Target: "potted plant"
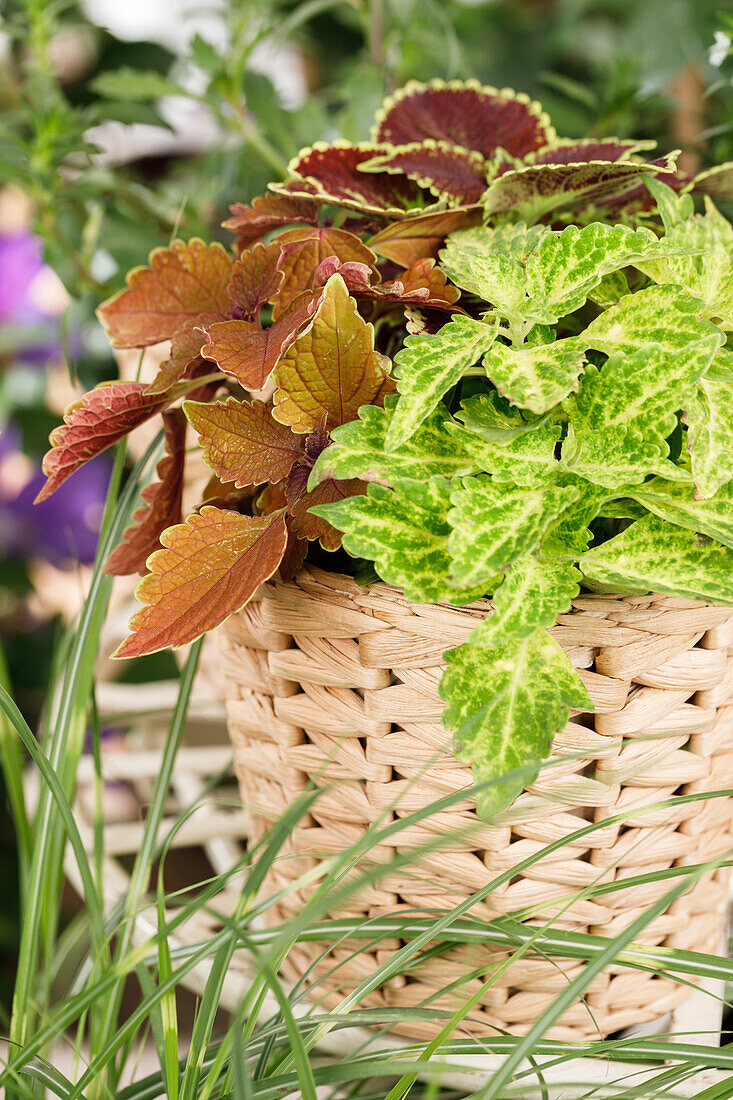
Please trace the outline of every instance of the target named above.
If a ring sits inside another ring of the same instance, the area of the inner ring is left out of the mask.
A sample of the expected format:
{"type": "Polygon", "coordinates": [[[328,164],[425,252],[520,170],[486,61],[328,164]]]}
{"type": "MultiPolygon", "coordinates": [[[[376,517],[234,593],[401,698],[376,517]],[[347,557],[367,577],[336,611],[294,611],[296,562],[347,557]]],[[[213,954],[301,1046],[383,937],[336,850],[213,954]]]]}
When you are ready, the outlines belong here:
{"type": "MultiPolygon", "coordinates": [[[[107,565],[114,573],[146,568],[123,657],[181,645],[226,621],[232,691],[230,722],[241,785],[260,833],[312,776],[338,777],[293,840],[294,852],[320,855],[385,811],[400,813],[478,782],[435,829],[456,833],[454,847],[426,864],[424,882],[386,882],[364,904],[364,913],[446,904],[475,890],[492,869],[520,864],[527,849],[575,830],[578,816],[614,819],[583,842],[481,902],[487,915],[563,898],[570,886],[630,872],[640,845],[651,864],[689,857],[699,831],[705,859],[728,847],[722,800],[645,817],[642,808],[677,790],[714,788],[727,761],[725,675],[733,600],[732,438],[733,358],[724,345],[733,323],[733,231],[708,198],[704,214],[695,213],[692,192],[727,188],[729,165],[694,181],[677,176],[671,161],[644,162],[639,142],[561,142],[537,103],[470,83],[409,85],[384,105],[371,143],[318,145],[298,156],[289,179],[252,205],[232,208],[238,257],[197,240],[158,251],[99,312],[116,346],[139,347],[171,339],[171,355],[152,384],[116,383],[96,389],[68,412],[46,460],[47,495],[87,459],[159,411],[165,416],[166,454],[126,537],[107,565]],[[199,510],[179,524],[186,423],[192,424],[213,475],[199,510]],[[553,743],[562,763],[540,772],[553,743]],[[462,826],[487,821],[466,840],[462,826]],[[623,830],[612,815],[631,816],[623,830]]],[[[564,1019],[578,1037],[656,1017],[682,993],[672,982],[639,978],[631,998],[622,974],[591,995],[594,1018],[579,1004],[564,1019]]],[[[724,883],[691,890],[650,934],[689,947],[716,947],[724,883]]],[[[480,1005],[481,1027],[520,1025],[555,980],[556,964],[536,960],[480,1005]]],[[[409,1004],[436,997],[462,967],[455,956],[424,967],[374,996],[409,1004]]],[[[641,895],[617,891],[599,903],[582,897],[563,910],[563,919],[604,934],[624,921],[641,895]]],[[[272,886],[298,876],[300,860],[274,867],[272,886]]],[[[334,984],[348,983],[363,964],[347,962],[334,984]]],[[[340,956],[336,949],[314,969],[324,974],[340,956]]]]}

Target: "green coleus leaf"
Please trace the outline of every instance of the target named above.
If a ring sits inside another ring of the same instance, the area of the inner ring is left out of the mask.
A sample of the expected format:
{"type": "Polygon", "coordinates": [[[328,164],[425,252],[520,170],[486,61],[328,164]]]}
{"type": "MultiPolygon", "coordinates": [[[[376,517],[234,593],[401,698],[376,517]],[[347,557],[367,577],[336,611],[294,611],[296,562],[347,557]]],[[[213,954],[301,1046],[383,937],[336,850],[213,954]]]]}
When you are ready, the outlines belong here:
{"type": "Polygon", "coordinates": [[[477,468],[492,475],[495,482],[512,482],[517,485],[529,486],[550,480],[558,475],[559,467],[555,457],[555,451],[562,429],[560,424],[544,423],[539,425],[532,431],[526,431],[500,443],[490,442],[473,433],[454,425],[451,431],[457,445],[461,445],[473,455],[477,468]]]}
{"type": "Polygon", "coordinates": [[[688,446],[697,496],[703,498],[712,497],[718,489],[733,477],[733,356],[719,352],[718,360],[709,371],[708,375],[700,380],[696,394],[686,403],[685,418],[688,425],[688,446]]]}
{"type": "Polygon", "coordinates": [[[733,604],[733,551],[705,535],[672,524],[657,515],[647,515],[610,540],[586,552],[579,561],[583,574],[594,582],[608,588],[644,592],[652,591],[669,595],[710,600],[721,604],[733,604]]]}
{"type": "Polygon", "coordinates": [[[482,648],[493,648],[509,641],[525,638],[539,628],[554,625],[558,615],[566,612],[579,592],[580,572],[571,562],[548,561],[529,555],[517,560],[506,572],[504,579],[492,596],[494,611],[475,628],[469,638],[469,643],[482,648]]]}
{"type": "Polygon", "coordinates": [[[541,761],[549,755],[553,736],[565,726],[571,707],[581,710],[593,710],[593,705],[583,684],[567,656],[550,635],[539,628],[524,638],[512,640],[492,650],[465,644],[446,653],[447,668],[441,680],[440,693],[448,705],[443,718],[446,727],[454,731],[454,750],[458,760],[470,764],[476,783],[491,783],[477,793],[477,811],[486,820],[509,804],[538,774],[541,761]],[[521,775],[509,774],[520,768],[525,769],[521,775]]]}
{"type": "Polygon", "coordinates": [[[689,193],[679,194],[659,179],[653,176],[648,176],[643,179],[645,185],[652,195],[657,205],[657,211],[662,220],[666,232],[669,233],[674,226],[694,213],[694,201],[689,193]]]}
{"type": "Polygon", "coordinates": [[[599,284],[588,292],[588,299],[604,309],[616,304],[621,298],[630,293],[630,289],[626,275],[623,271],[616,271],[604,275],[599,284]]]}
{"type": "Polygon", "coordinates": [[[386,445],[389,450],[397,448],[407,440],[427,417],[450,387],[459,381],[467,369],[471,367],[494,342],[497,330],[489,325],[458,314],[435,334],[408,337],[403,348],[395,358],[395,362],[400,398],[387,432],[386,445]]]}
{"type": "Polygon", "coordinates": [[[468,430],[491,442],[499,443],[506,442],[520,434],[533,431],[541,424],[542,420],[535,418],[527,421],[521,410],[511,404],[493,389],[488,393],[477,394],[463,401],[461,411],[456,413],[456,419],[462,422],[468,430]]]}
{"type": "Polygon", "coordinates": [[[616,351],[632,354],[642,345],[656,343],[668,351],[675,352],[706,337],[717,336],[720,343],[725,339],[717,327],[702,317],[703,306],[700,300],[692,297],[673,286],[650,286],[622,299],[602,313],[587,327],[582,335],[588,346],[612,356],[616,351]]]}
{"type": "MultiPolygon", "coordinates": [[[[335,429],[332,434],[333,444],[321,453],[308,480],[311,488],[327,477],[341,479],[357,477],[396,479],[401,478],[423,479],[438,475],[449,477],[470,473],[482,468],[459,436],[451,430],[458,427],[442,404],[433,410],[407,441],[392,450],[386,450],[386,436],[397,402],[395,396],[387,396],[384,408],[364,404],[359,410],[359,418],[335,429]]],[[[463,433],[469,445],[474,438],[468,433],[463,433]]]]}
{"type": "Polygon", "coordinates": [[[562,477],[562,483],[572,485],[576,488],[578,496],[547,529],[541,544],[542,557],[574,561],[587,550],[591,537],[590,525],[605,509],[609,500],[615,496],[614,492],[605,488],[567,474],[562,477]]]}
{"type": "Polygon", "coordinates": [[[426,603],[448,601],[454,603],[469,602],[484,593],[485,588],[454,583],[450,577],[451,560],[448,553],[450,486],[444,478],[434,478],[427,481],[397,479],[393,489],[377,484],[370,484],[366,495],[312,508],[314,514],[323,518],[343,534],[343,546],[352,554],[373,561],[379,576],[388,583],[402,587],[408,599],[426,603]]]}
{"type": "Polygon", "coordinates": [[[660,445],[675,428],[677,411],[685,407],[697,392],[698,383],[710,367],[720,340],[715,334],[685,346],[684,354],[671,354],[659,344],[647,344],[631,354],[615,353],[600,368],[590,365],[584,371],[577,396],[568,401],[566,406],[572,426],[580,437],[608,427],[625,427],[638,429],[645,438],[660,445]]]}
{"type": "Polygon", "coordinates": [[[455,244],[449,239],[447,246],[441,253],[441,266],[452,282],[463,289],[492,304],[501,315],[507,318],[516,318],[522,314],[526,300],[526,278],[524,268],[512,254],[494,253],[477,249],[472,241],[465,250],[455,244]]]}
{"type": "Polygon", "coordinates": [[[704,534],[733,549],[733,483],[729,482],[721,488],[710,499],[696,499],[691,486],[672,483],[662,480],[654,480],[628,493],[632,498],[654,514],[679,526],[704,534]]]}
{"type": "Polygon", "coordinates": [[[451,508],[447,516],[452,529],[449,541],[453,579],[461,585],[473,587],[491,579],[523,555],[531,552],[540,542],[549,525],[578,498],[580,492],[573,486],[548,485],[534,488],[510,486],[493,482],[489,477],[480,475],[456,480],[451,495],[451,508]]]}
{"type": "Polygon", "coordinates": [[[486,354],[483,361],[488,375],[501,394],[514,404],[539,415],[546,412],[576,389],[585,359],[585,346],[582,339],[571,337],[565,339],[535,346],[510,347],[498,342],[486,354]]]}
{"type": "Polygon", "coordinates": [[[571,424],[562,448],[562,466],[568,472],[584,478],[593,484],[612,489],[641,484],[650,474],[659,474],[671,480],[691,482],[692,476],[686,469],[677,466],[664,457],[658,445],[645,441],[638,429],[615,425],[608,426],[576,434],[571,424]]]}

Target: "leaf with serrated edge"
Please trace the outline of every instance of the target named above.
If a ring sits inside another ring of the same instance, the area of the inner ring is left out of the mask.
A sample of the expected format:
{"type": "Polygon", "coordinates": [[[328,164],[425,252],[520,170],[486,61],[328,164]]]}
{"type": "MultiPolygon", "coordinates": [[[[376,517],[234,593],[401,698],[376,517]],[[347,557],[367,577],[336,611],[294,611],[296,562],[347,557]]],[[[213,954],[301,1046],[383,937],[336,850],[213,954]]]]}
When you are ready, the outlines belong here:
{"type": "Polygon", "coordinates": [[[707,600],[728,605],[733,603],[733,551],[706,536],[672,524],[655,515],[647,515],[610,540],[590,550],[578,560],[583,574],[599,584],[636,592],[655,592],[668,595],[707,600]]]}
{"type": "Polygon", "coordinates": [[[700,379],[696,395],[687,401],[685,412],[685,420],[688,425],[688,444],[697,498],[708,498],[733,477],[733,358],[719,352],[719,361],[714,364],[708,376],[700,379]]]}
{"type": "Polygon", "coordinates": [[[552,479],[558,474],[559,466],[555,458],[555,448],[561,433],[561,424],[544,423],[532,431],[527,431],[499,443],[489,441],[455,425],[449,428],[453,437],[473,458],[478,469],[491,474],[494,482],[512,482],[517,485],[532,486],[552,479]]]}
{"type": "Polygon", "coordinates": [[[502,316],[512,319],[522,316],[526,301],[526,278],[524,268],[512,255],[476,251],[472,246],[464,251],[450,241],[441,253],[441,264],[448,277],[458,286],[492,304],[502,316]]]}
{"type": "Polygon", "coordinates": [[[565,339],[533,346],[510,347],[497,341],[485,356],[483,362],[488,376],[501,394],[514,404],[537,414],[543,414],[576,389],[585,359],[583,339],[570,337],[565,339]]]}
{"type": "Polygon", "coordinates": [[[400,398],[387,433],[386,446],[389,451],[406,442],[433,410],[449,388],[460,380],[466,370],[476,362],[495,340],[496,328],[459,314],[454,317],[435,334],[408,337],[403,348],[396,356],[395,362],[400,398]]]}
{"type": "Polygon", "coordinates": [[[564,475],[561,484],[571,485],[578,491],[578,498],[548,527],[541,544],[541,553],[544,558],[555,558],[566,561],[574,561],[587,550],[591,537],[590,525],[604,507],[616,494],[612,491],[571,475],[564,475]]]}
{"type": "Polygon", "coordinates": [[[243,247],[249,247],[273,230],[302,223],[317,224],[320,203],[312,199],[297,199],[271,193],[252,199],[252,204],[236,203],[230,206],[231,217],[222,223],[223,227],[237,234],[243,247]]]}
{"type": "Polygon", "coordinates": [[[313,288],[315,271],[325,258],[335,256],[342,263],[360,263],[373,270],[376,263],[376,255],[354,234],[332,227],[291,230],[279,236],[274,245],[281,247],[279,268],[282,273],[282,282],[274,301],[273,320],[277,320],[299,294],[313,288]]]}
{"type": "Polygon", "coordinates": [[[518,487],[495,483],[485,475],[455,480],[451,496],[451,507],[448,517],[452,530],[449,541],[452,579],[461,585],[475,587],[505,569],[524,554],[531,552],[540,542],[546,530],[580,495],[576,487],[551,485],[534,488],[518,487]]]}
{"type": "Polygon", "coordinates": [[[554,625],[558,616],[570,609],[572,601],[579,593],[581,574],[571,562],[545,561],[533,556],[526,556],[518,560],[506,571],[505,578],[492,597],[494,611],[475,628],[469,637],[469,642],[477,647],[490,649],[512,640],[526,637],[540,627],[549,627],[554,625]]]}
{"type": "Polygon", "coordinates": [[[644,441],[640,430],[619,425],[604,426],[581,434],[576,434],[571,424],[562,448],[562,468],[595,484],[614,490],[629,486],[640,485],[650,474],[659,474],[673,481],[690,482],[692,477],[688,470],[674,464],[664,457],[658,444],[644,441]]]}
{"type": "Polygon", "coordinates": [[[150,345],[169,339],[185,325],[206,325],[225,316],[229,308],[229,281],[232,263],[231,257],[218,242],[208,245],[195,237],[190,242],[174,241],[170,247],[156,249],[150,254],[149,267],[136,267],[127,276],[128,287],[103,303],[96,312],[115,348],[136,348],[150,345]]]}
{"type": "Polygon", "coordinates": [[[146,395],[163,395],[180,381],[191,379],[194,369],[201,363],[201,348],[207,341],[202,329],[195,327],[181,329],[172,336],[170,357],[161,364],[154,378],[147,386],[144,391],[146,395]]]}
{"type": "Polygon", "coordinates": [[[116,651],[114,657],[137,657],[169,647],[187,644],[219,625],[248,602],[262,583],[270,578],[278,567],[287,544],[287,531],[282,513],[253,518],[206,505],[199,514],[190,516],[185,523],[169,528],[161,537],[163,548],[155,552],[147,562],[151,572],[141,581],[136,591],[137,598],[144,606],[134,613],[130,623],[131,634],[116,651]]]}
{"type": "Polygon", "coordinates": [[[461,410],[456,413],[456,418],[461,421],[468,430],[491,442],[504,443],[518,435],[535,430],[544,421],[540,419],[526,420],[522,412],[494,390],[487,393],[477,394],[463,401],[461,410]]]}
{"type": "Polygon", "coordinates": [[[427,139],[392,147],[388,152],[382,153],[361,165],[361,171],[384,171],[402,173],[439,198],[444,198],[451,204],[478,202],[486,188],[487,163],[483,155],[476,151],[463,148],[451,142],[427,139]]]}
{"type": "Polygon", "coordinates": [[[437,407],[409,439],[394,450],[387,451],[385,441],[388,428],[394,413],[396,397],[386,397],[384,409],[366,404],[359,409],[359,418],[333,430],[333,445],[322,452],[313,469],[308,485],[313,487],[326,477],[344,478],[363,477],[367,480],[405,478],[421,479],[438,475],[447,477],[474,472],[478,467],[475,460],[451,431],[452,418],[442,406],[437,407]]]}
{"type": "Polygon", "coordinates": [[[699,532],[733,549],[733,483],[729,482],[718,490],[713,497],[706,499],[696,499],[690,486],[671,483],[660,479],[651,481],[636,489],[630,490],[629,495],[651,512],[670,522],[693,531],[699,532]]]}
{"type": "Polygon", "coordinates": [[[232,315],[244,320],[257,320],[262,306],[275,298],[279,291],[283,276],[280,266],[280,238],[275,242],[265,245],[259,243],[243,253],[240,259],[234,263],[230,281],[230,292],[232,303],[232,315]]]}
{"type": "Polygon", "coordinates": [[[206,403],[187,401],[183,407],[188,420],[199,435],[199,441],[204,451],[204,461],[224,483],[233,483],[238,488],[253,486],[266,482],[278,482],[288,475],[293,466],[303,455],[302,439],[285,426],[274,420],[270,407],[259,401],[249,403],[230,398],[224,402],[206,403]]]}
{"type": "Polygon", "coordinates": [[[635,353],[642,345],[657,343],[667,350],[677,352],[691,344],[710,336],[717,336],[721,344],[725,338],[716,326],[701,317],[702,303],[681,291],[676,286],[650,286],[624,298],[599,315],[581,334],[587,346],[611,356],[614,352],[635,353]]]}
{"type": "Polygon", "coordinates": [[[467,603],[482,594],[482,590],[467,589],[451,582],[447,540],[451,529],[447,519],[450,488],[446,479],[435,478],[425,481],[397,479],[393,489],[370,483],[366,496],[353,497],[334,504],[318,506],[312,510],[343,533],[343,545],[349,553],[373,561],[379,576],[388,583],[401,587],[408,599],[427,603],[438,602],[467,603]]]}
{"type": "Polygon", "coordinates": [[[314,510],[320,506],[363,495],[366,491],[366,483],[358,479],[338,480],[328,478],[312,490],[301,493],[291,506],[289,514],[289,524],[294,535],[312,541],[318,540],[325,550],[334,551],[341,546],[342,534],[314,510]]]}
{"type": "Polygon", "coordinates": [[[100,384],[66,409],[63,424],[53,430],[50,437],[52,447],[43,458],[43,471],[48,478],[36,499],[36,503],[42,502],[58,489],[63,482],[85,463],[121,439],[135,428],[163,409],[172,399],[171,395],[145,395],[146,384],[137,382],[114,382],[100,384]]]}
{"type": "Polygon", "coordinates": [[[615,353],[599,368],[592,365],[587,367],[582,377],[578,394],[567,402],[566,408],[573,428],[580,437],[606,427],[616,426],[638,429],[644,437],[667,450],[664,441],[675,428],[677,411],[686,407],[697,391],[698,384],[710,367],[718,346],[718,336],[710,336],[686,345],[682,354],[671,352],[657,344],[647,344],[631,354],[615,353]]]}
{"type": "Polygon", "coordinates": [[[404,267],[408,267],[418,260],[424,258],[435,258],[446,236],[453,231],[466,226],[478,225],[482,221],[480,205],[447,210],[431,211],[427,213],[411,215],[385,227],[370,239],[370,246],[380,255],[404,267]]]}
{"type": "Polygon", "coordinates": [[[336,274],[327,283],[318,309],[310,324],[289,347],[281,358],[275,376],[274,417],[299,433],[310,432],[319,426],[325,413],[327,430],[354,419],[361,405],[380,402],[394,386],[386,371],[389,361],[374,349],[374,327],[363,320],[340,275],[336,274]]]}
{"type": "Polygon", "coordinates": [[[143,488],[141,494],[143,505],[134,511],[131,524],[124,531],[121,543],[110,554],[104,565],[104,572],[110,575],[121,576],[144,572],[148,557],[159,547],[161,535],[165,529],[181,521],[181,505],[184,481],[186,420],[180,409],[163,413],[165,432],[165,451],[156,468],[157,480],[143,488]]]}
{"type": "Polygon", "coordinates": [[[474,781],[478,783],[493,781],[477,794],[477,812],[481,818],[488,819],[513,801],[537,776],[541,761],[549,755],[553,736],[565,727],[570,708],[592,712],[593,705],[583,684],[565,653],[547,632],[540,629],[519,640],[510,641],[492,650],[465,644],[446,653],[447,667],[440,684],[440,694],[448,705],[443,717],[444,726],[454,731],[453,746],[457,759],[471,765],[474,781]],[[522,767],[530,772],[513,777],[508,773],[522,767]]]}

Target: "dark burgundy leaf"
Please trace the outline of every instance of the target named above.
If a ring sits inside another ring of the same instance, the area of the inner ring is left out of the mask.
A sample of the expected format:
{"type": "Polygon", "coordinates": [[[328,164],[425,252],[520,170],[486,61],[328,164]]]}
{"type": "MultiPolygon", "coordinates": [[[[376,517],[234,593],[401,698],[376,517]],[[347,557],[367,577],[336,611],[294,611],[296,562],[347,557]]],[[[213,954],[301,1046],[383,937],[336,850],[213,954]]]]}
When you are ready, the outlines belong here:
{"type": "Polygon", "coordinates": [[[644,141],[610,138],[608,139],[597,139],[562,140],[531,155],[526,159],[526,164],[576,164],[594,161],[615,162],[626,160],[633,154],[653,148],[657,144],[652,141],[644,141]]]}
{"type": "Polygon", "coordinates": [[[362,171],[399,171],[430,191],[438,197],[446,197],[449,201],[463,204],[477,202],[487,187],[487,162],[481,153],[446,142],[429,139],[423,142],[416,142],[394,148],[391,152],[376,156],[363,167],[362,171]]]}

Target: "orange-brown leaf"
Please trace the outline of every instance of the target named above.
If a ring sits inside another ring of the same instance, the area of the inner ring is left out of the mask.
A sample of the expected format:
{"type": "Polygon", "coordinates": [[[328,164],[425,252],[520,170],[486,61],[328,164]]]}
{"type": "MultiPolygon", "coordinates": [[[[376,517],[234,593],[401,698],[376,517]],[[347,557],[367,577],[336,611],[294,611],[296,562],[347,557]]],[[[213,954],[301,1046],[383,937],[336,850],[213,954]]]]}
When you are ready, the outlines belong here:
{"type": "Polygon", "coordinates": [[[367,487],[365,482],[358,479],[339,481],[329,478],[320,483],[316,488],[309,492],[302,493],[291,506],[289,516],[290,528],[294,535],[310,541],[319,540],[325,550],[333,551],[341,547],[342,535],[324,519],[312,514],[309,510],[312,506],[331,503],[357,495],[364,495],[367,487]]]}
{"type": "Polygon", "coordinates": [[[141,494],[144,504],[132,515],[132,522],[124,532],[122,541],[109,556],[103,570],[109,575],[127,575],[145,571],[147,559],[160,546],[160,537],[165,529],[181,521],[181,504],[184,478],[185,440],[187,423],[181,409],[174,409],[163,414],[165,430],[165,452],[157,466],[157,480],[143,489],[141,494]]]}
{"type": "Polygon", "coordinates": [[[300,569],[306,557],[308,546],[308,540],[295,535],[288,527],[288,542],[279,569],[279,578],[286,583],[293,579],[300,569]]]}
{"type": "Polygon", "coordinates": [[[51,433],[50,440],[52,447],[43,459],[43,470],[48,479],[36,499],[37,503],[47,499],[72,474],[85,463],[118,441],[136,427],[157,413],[171,401],[170,395],[146,395],[144,382],[114,382],[100,384],[67,409],[64,414],[64,422],[51,433]]]}
{"type": "Polygon", "coordinates": [[[152,555],[148,563],[151,572],[140,581],[136,594],[143,606],[133,616],[130,623],[131,634],[116,651],[116,657],[136,657],[168,647],[185,645],[217,626],[247,603],[262,583],[272,576],[281,561],[287,542],[287,530],[282,512],[266,517],[250,517],[206,505],[200,513],[190,516],[185,523],[169,528],[161,537],[162,548],[152,555]]]}
{"type": "Polygon", "coordinates": [[[284,351],[295,338],[299,329],[314,313],[317,303],[315,295],[305,294],[301,301],[293,303],[293,307],[266,330],[251,322],[236,320],[214,323],[208,330],[208,343],[201,349],[204,357],[217,363],[220,369],[233,377],[246,389],[256,391],[262,389],[284,351]]]}
{"type": "Polygon", "coordinates": [[[201,348],[206,342],[206,337],[199,327],[186,327],[177,332],[172,336],[170,357],[161,364],[155,377],[145,390],[146,395],[164,394],[180,381],[191,379],[196,366],[201,362],[201,348]]]}
{"type": "Polygon", "coordinates": [[[267,245],[257,244],[242,255],[241,259],[234,263],[230,283],[230,295],[232,302],[232,312],[240,319],[253,321],[258,319],[261,307],[276,296],[282,280],[282,274],[279,268],[280,254],[280,245],[277,241],[267,245]]]}
{"type": "Polygon", "coordinates": [[[273,419],[271,407],[259,401],[249,403],[230,398],[224,402],[204,403],[189,401],[184,404],[185,413],[193,427],[198,433],[206,462],[222,481],[243,488],[267,482],[277,482],[286,477],[295,463],[303,455],[302,440],[287,427],[273,419]]]}
{"type": "Polygon", "coordinates": [[[460,228],[479,225],[482,219],[482,211],[479,205],[463,207],[409,216],[382,229],[370,240],[370,244],[377,253],[404,267],[408,267],[418,260],[424,258],[435,258],[447,235],[460,228]]]}
{"type": "Polygon", "coordinates": [[[356,262],[374,268],[377,256],[353,234],[333,227],[294,230],[281,234],[276,243],[281,247],[280,268],[283,274],[283,280],[275,300],[273,316],[276,320],[296,297],[304,291],[312,289],[316,270],[324,259],[334,255],[341,263],[356,262]]]}
{"type": "Polygon", "coordinates": [[[236,203],[230,207],[231,217],[223,223],[223,227],[237,234],[242,247],[247,248],[273,230],[302,223],[309,224],[317,224],[320,202],[305,198],[294,198],[270,192],[253,199],[252,204],[236,203]]]}
{"type": "Polygon", "coordinates": [[[385,371],[390,362],[374,349],[374,328],[363,320],[340,275],[336,274],[326,284],[321,303],[311,323],[283,354],[275,375],[276,386],[273,414],[277,420],[292,427],[296,433],[309,433],[321,425],[325,414],[327,431],[356,418],[359,407],[364,404],[382,404],[385,393],[394,391],[394,383],[385,371]]]}
{"type": "Polygon", "coordinates": [[[151,345],[171,338],[179,329],[196,323],[206,325],[226,315],[229,308],[229,284],[232,260],[220,243],[207,244],[195,238],[188,242],[174,241],[169,248],[157,248],[149,256],[149,267],[136,267],[127,276],[128,287],[103,303],[97,311],[114,347],[133,348],[151,345]]]}
{"type": "Polygon", "coordinates": [[[340,264],[335,257],[330,257],[320,265],[316,277],[317,283],[325,282],[334,273],[341,274],[351,295],[359,299],[452,311],[458,310],[455,304],[460,296],[460,291],[448,283],[444,274],[429,257],[415,261],[398,279],[387,282],[375,282],[373,271],[364,265],[355,263],[340,264]]]}

